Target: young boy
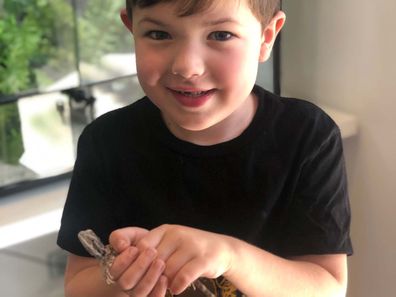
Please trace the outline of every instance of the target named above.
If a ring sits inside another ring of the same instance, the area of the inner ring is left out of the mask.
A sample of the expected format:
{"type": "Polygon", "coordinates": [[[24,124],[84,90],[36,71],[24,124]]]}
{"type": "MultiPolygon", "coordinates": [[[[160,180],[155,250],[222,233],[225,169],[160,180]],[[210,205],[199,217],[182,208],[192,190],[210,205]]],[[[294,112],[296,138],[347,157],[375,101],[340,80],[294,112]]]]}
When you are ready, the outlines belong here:
{"type": "Polygon", "coordinates": [[[121,19],[134,36],[139,81],[147,96],[133,104],[102,116],[86,127],[79,140],[78,153],[58,240],[59,245],[70,252],[65,279],[66,297],[89,296],[164,296],[167,291],[185,296],[203,296],[201,291],[192,289],[190,284],[201,277],[215,296],[324,296],[345,296],[347,281],[346,255],[352,253],[349,232],[350,215],[341,140],[339,130],[331,119],[316,107],[306,101],[278,97],[255,85],[258,63],[268,60],[276,37],[284,24],[285,16],[276,0],[176,0],[129,0],[125,11],[121,19]],[[109,286],[104,282],[99,264],[86,253],[77,238],[77,232],[91,228],[104,240],[108,240],[118,253],[109,271],[115,283],[109,286]]]}

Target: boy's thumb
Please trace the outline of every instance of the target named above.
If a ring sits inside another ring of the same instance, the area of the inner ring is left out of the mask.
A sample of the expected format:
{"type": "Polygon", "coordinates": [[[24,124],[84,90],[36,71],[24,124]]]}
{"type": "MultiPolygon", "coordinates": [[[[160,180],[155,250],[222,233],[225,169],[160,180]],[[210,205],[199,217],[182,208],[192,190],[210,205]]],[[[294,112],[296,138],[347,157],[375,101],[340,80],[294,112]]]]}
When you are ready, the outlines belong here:
{"type": "Polygon", "coordinates": [[[136,227],[127,227],[125,228],[117,229],[110,234],[109,241],[110,245],[114,248],[117,253],[121,253],[122,252],[126,249],[131,246],[136,246],[136,245],[142,237],[148,233],[148,230],[142,228],[136,227]]]}

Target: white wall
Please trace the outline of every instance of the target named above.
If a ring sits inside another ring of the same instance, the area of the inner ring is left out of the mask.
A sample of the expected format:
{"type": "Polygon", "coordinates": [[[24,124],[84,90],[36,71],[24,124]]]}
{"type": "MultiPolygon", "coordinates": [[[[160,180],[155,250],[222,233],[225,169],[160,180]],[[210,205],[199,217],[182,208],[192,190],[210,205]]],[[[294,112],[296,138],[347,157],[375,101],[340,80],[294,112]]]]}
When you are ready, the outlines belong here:
{"type": "Polygon", "coordinates": [[[345,141],[344,145],[347,165],[353,217],[352,231],[355,253],[349,260],[350,269],[349,297],[392,297],[396,295],[396,124],[396,0],[297,0],[284,0],[284,8],[288,17],[282,40],[282,89],[284,94],[313,99],[312,101],[355,114],[358,118],[360,127],[358,136],[345,141]]]}

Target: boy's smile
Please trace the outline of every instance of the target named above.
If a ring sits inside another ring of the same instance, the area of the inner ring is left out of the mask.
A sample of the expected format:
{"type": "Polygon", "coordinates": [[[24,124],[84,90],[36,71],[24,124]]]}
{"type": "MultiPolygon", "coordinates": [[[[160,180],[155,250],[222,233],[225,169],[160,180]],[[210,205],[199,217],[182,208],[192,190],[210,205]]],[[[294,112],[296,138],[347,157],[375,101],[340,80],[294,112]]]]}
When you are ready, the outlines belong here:
{"type": "Polygon", "coordinates": [[[177,87],[173,88],[168,88],[173,94],[176,100],[182,105],[186,107],[197,108],[204,105],[212,96],[211,95],[215,93],[216,89],[205,90],[186,87],[177,87]]]}
{"type": "Polygon", "coordinates": [[[255,96],[250,93],[255,83],[259,61],[264,61],[268,56],[275,34],[268,34],[263,31],[260,23],[252,13],[245,0],[239,1],[231,1],[215,2],[208,10],[188,16],[180,17],[178,4],[165,2],[144,8],[134,8],[133,15],[132,31],[134,35],[138,77],[143,89],[152,102],[158,106],[169,129],[176,136],[184,140],[203,145],[216,144],[237,137],[249,124],[254,116],[257,104],[255,96]]]}

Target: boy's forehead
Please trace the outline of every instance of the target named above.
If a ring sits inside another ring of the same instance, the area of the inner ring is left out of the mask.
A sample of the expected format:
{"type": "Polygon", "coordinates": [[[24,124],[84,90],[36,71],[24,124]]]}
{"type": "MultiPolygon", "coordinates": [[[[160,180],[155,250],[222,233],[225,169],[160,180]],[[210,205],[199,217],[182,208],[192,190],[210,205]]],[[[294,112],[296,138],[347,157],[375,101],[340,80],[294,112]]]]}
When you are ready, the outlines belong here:
{"type": "Polygon", "coordinates": [[[159,6],[163,6],[172,7],[172,9],[176,15],[181,17],[201,13],[205,13],[209,11],[216,6],[229,5],[229,6],[237,4],[238,5],[247,3],[247,0],[161,0],[155,1],[143,1],[142,5],[138,4],[134,11],[138,8],[150,10],[150,8],[155,8],[159,6]]]}
{"type": "Polygon", "coordinates": [[[132,18],[133,26],[136,29],[140,27],[143,29],[145,24],[155,24],[168,27],[171,26],[179,26],[179,30],[181,27],[189,28],[188,22],[192,20],[195,24],[199,23],[203,27],[213,26],[218,24],[233,23],[241,28],[246,28],[250,26],[255,26],[258,24],[262,29],[262,24],[258,17],[253,12],[247,0],[209,0],[210,5],[201,10],[188,13],[180,6],[180,3],[185,3],[181,0],[179,1],[165,1],[157,2],[153,5],[140,8],[133,9],[133,14],[132,18]],[[179,21],[184,21],[188,23],[180,25],[179,21]]]}

